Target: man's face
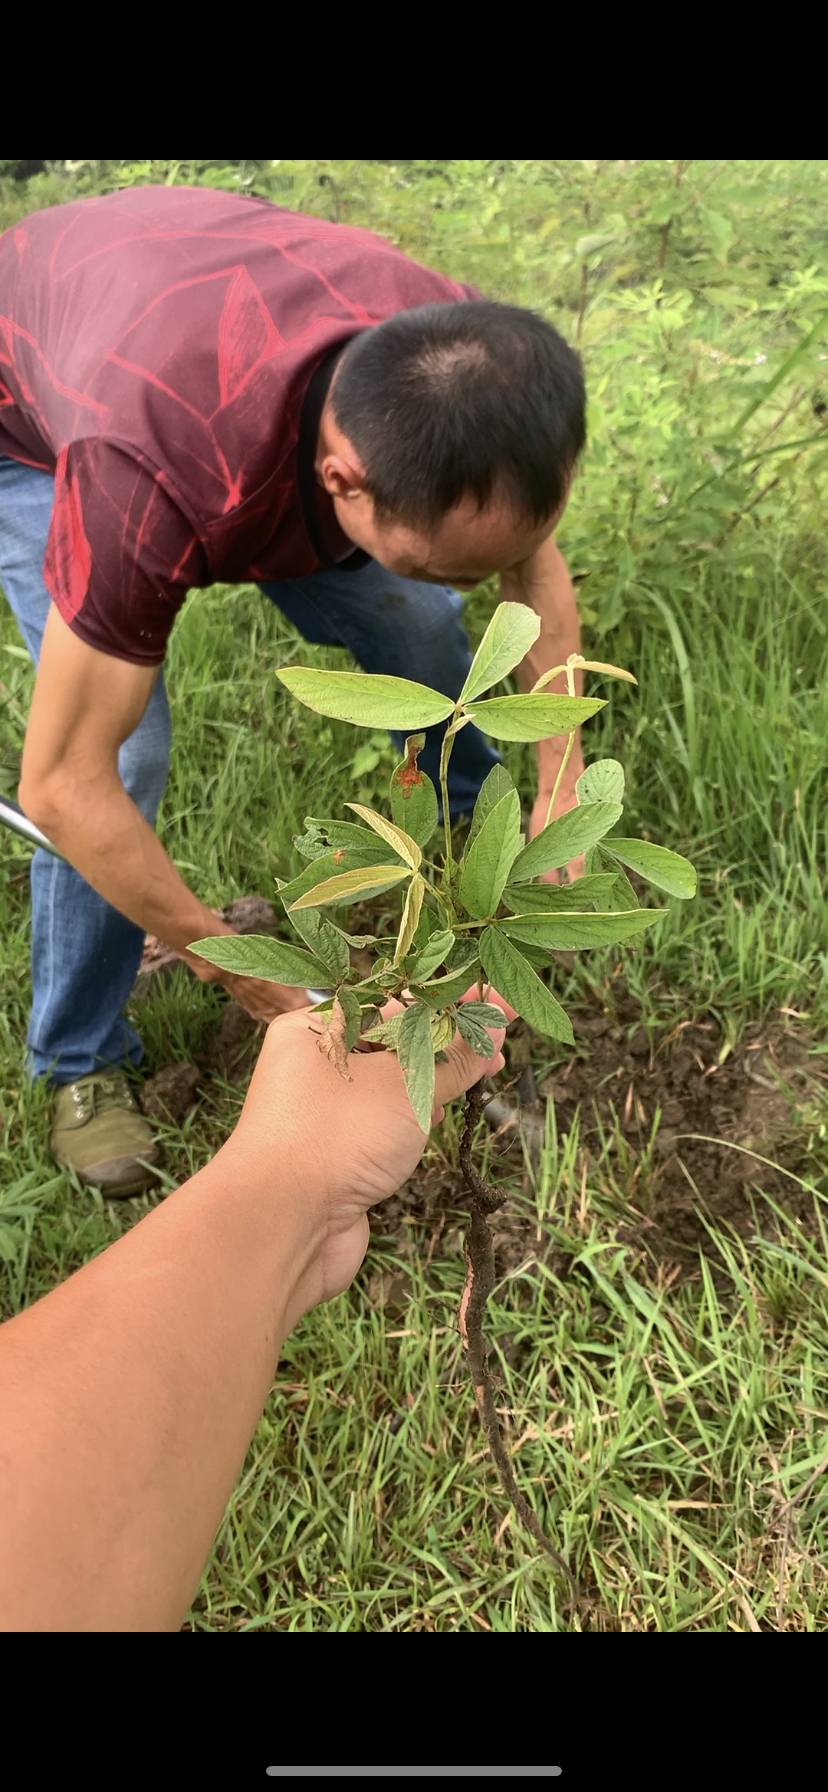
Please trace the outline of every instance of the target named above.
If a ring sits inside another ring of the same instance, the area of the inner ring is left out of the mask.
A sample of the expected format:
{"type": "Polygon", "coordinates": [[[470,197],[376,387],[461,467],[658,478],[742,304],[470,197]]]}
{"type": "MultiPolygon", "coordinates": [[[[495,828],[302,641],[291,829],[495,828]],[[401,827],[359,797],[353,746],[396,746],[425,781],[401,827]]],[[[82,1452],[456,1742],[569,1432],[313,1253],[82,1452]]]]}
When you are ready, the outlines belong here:
{"type": "Polygon", "coordinates": [[[363,494],[364,503],[358,506],[333,498],[343,532],[382,566],[403,577],[470,591],[493,573],[508,573],[530,557],[552,532],[556,518],[536,527],[518,520],[509,504],[493,501],[480,510],[473,499],[466,498],[426,534],[389,519],[377,520],[372,499],[363,494]]]}
{"type": "Polygon", "coordinates": [[[346,537],[388,570],[407,578],[469,590],[494,573],[508,573],[530,558],[553,532],[564,509],[538,526],[519,520],[509,503],[495,497],[481,510],[472,498],[465,498],[427,534],[389,518],[377,518],[373,500],[366,491],[364,470],[351,444],[336,423],[329,405],[324,407],[315,466],[318,481],[330,494],[339,524],[346,537]]]}

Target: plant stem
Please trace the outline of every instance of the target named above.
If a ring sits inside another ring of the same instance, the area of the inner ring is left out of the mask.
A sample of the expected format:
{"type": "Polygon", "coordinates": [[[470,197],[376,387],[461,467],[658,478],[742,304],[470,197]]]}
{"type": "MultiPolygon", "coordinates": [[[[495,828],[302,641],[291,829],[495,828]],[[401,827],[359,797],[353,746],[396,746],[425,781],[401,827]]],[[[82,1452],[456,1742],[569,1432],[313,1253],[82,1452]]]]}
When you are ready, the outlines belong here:
{"type": "MultiPolygon", "coordinates": [[[[549,825],[553,818],[554,805],[572,752],[575,740],[575,729],[569,735],[567,744],[553,789],[547,813],[545,826],[549,825]]],[[[568,695],[575,697],[574,671],[573,665],[568,662],[565,668],[568,695]]]]}
{"type": "Polygon", "coordinates": [[[451,825],[449,807],[447,778],[449,761],[454,739],[450,729],[457,716],[456,706],[451,719],[448,725],[442,741],[439,776],[442,796],[445,846],[446,873],[452,862],[451,825]]]}

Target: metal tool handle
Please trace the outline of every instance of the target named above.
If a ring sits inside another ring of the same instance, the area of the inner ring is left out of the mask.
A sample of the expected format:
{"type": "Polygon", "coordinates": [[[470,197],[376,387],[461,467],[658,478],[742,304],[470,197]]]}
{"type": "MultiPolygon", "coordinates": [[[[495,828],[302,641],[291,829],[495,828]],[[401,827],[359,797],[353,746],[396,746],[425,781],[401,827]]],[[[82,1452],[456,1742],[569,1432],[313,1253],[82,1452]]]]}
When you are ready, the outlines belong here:
{"type": "Polygon", "coordinates": [[[28,818],[18,804],[8,798],[0,797],[0,822],[31,844],[45,850],[56,858],[66,862],[64,858],[41,831],[28,818]]]}

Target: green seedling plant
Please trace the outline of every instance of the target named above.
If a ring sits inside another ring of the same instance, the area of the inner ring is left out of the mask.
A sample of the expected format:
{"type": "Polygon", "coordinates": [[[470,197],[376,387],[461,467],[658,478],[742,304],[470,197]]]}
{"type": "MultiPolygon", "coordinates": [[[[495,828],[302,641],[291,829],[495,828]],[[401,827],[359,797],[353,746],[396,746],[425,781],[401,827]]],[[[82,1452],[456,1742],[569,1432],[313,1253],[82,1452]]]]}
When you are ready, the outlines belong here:
{"type": "MultiPolygon", "coordinates": [[[[543,673],[529,694],[485,696],[522,661],[541,631],[538,617],[524,605],[503,602],[496,608],[456,701],[422,685],[397,677],[293,667],[277,674],[291,695],[318,714],[372,729],[408,731],[404,757],[390,780],[390,818],[356,801],[347,805],[356,820],[305,818],[305,832],[294,841],[307,866],[295,879],[277,885],[284,911],[301,944],[260,935],[197,940],[189,950],[233,974],[332,991],[314,1007],[323,1052],[346,1079],[350,1053],[367,1045],[396,1052],[417,1123],[428,1134],[434,1107],[435,1065],[457,1033],[484,1059],[495,1055],[488,1028],[503,1025],[503,1012],[489,997],[501,995],[537,1033],[564,1044],[574,1044],[571,1021],[548,985],[556,951],[598,948],[632,940],[657,923],[662,909],[642,908],[625,871],[632,870],[656,889],[680,900],[695,896],[696,876],[690,862],[662,846],[613,833],[623,814],[624,772],[613,758],[593,762],[576,781],[577,806],[553,819],[555,802],[578,728],[605,706],[601,699],[575,695],[576,669],[635,681],[629,671],[577,655],[543,673]],[[523,742],[568,735],[545,826],[531,842],[522,837],[520,796],[506,767],[496,764],[480,790],[462,855],[455,857],[448,797],[448,772],[454,739],[471,722],[495,740],[523,742]],[[341,922],[342,911],[356,902],[389,893],[400,914],[395,939],[353,934],[341,922]],[[446,721],[440,763],[443,837],[440,841],[438,791],[418,765],[427,727],[446,721]],[[585,854],[585,874],[572,885],[548,881],[552,874],[585,854]],[[373,947],[376,957],[367,977],[352,968],[351,946],[373,947]],[[567,695],[547,689],[563,673],[567,695]]],[[[469,1095],[460,1158],[472,1217],[465,1243],[467,1273],[460,1311],[460,1328],[482,1423],[508,1496],[543,1548],[560,1562],[515,1483],[489,1384],[482,1327],[486,1301],[494,1281],[494,1254],[487,1216],[504,1202],[504,1191],[483,1183],[470,1157],[474,1132],[486,1100],[482,1081],[469,1095]]]]}

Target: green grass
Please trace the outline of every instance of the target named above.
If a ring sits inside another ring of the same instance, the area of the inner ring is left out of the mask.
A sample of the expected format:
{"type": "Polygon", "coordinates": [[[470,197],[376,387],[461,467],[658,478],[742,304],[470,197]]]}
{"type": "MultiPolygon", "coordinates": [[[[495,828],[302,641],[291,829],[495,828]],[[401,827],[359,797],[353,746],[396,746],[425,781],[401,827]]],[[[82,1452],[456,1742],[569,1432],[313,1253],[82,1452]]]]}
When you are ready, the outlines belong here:
{"type": "MultiPolygon", "coordinates": [[[[629,827],[689,855],[701,871],[697,903],[674,906],[637,953],[594,954],[561,971],[560,998],[575,1003],[622,972],[654,1036],[685,1018],[714,1014],[732,1045],[752,1019],[795,1021],[816,1051],[827,1035],[826,792],[828,785],[828,616],[824,530],[827,440],[821,440],[828,329],[795,356],[825,311],[826,163],[689,164],[645,163],[177,164],[179,178],[248,183],[282,202],[369,225],[491,294],[541,306],[584,351],[591,396],[591,443],[559,538],[578,582],[586,642],[637,674],[639,690],[593,683],[609,701],[584,746],[620,757],[628,771],[629,827]],[[727,446],[728,433],[787,361],[790,368],[727,446]]],[[[514,1199],[534,1204],[536,1246],[497,1289],[489,1325],[519,1481],[587,1588],[584,1622],[600,1630],[825,1629],[825,1484],[808,1480],[828,1452],[828,1242],[781,1219],[787,1253],[713,1234],[694,1274],[676,1283],[616,1234],[619,1218],[645,1199],[654,1159],[612,1142],[586,1155],[577,1130],[557,1138],[551,1109],[541,1166],[514,1199]],[[787,1520],[781,1503],[802,1491],[787,1520]]],[[[352,1291],[306,1318],[292,1336],[189,1619],[193,1629],[565,1629],[554,1578],[503,1506],[464,1381],[455,1316],[463,1264],[457,1249],[428,1258],[428,1234],[412,1223],[405,1250],[376,1241],[352,1291]],[[406,1279],[402,1303],[383,1310],[378,1272],[396,1266],[406,1279]]],[[[306,813],[336,814],[347,796],[383,802],[394,754],[383,740],[300,711],[272,676],[277,663],[347,664],[346,656],[307,647],[252,586],[192,594],[176,626],[168,663],[175,755],[160,826],[167,849],[203,900],[217,906],[300,868],[290,840],[306,813]]],[[[21,1075],[28,996],[28,854],[9,835],[0,845],[0,1283],[5,1314],[34,1299],[136,1222],[149,1203],[106,1204],[55,1173],[46,1148],[47,1102],[21,1075]]],[[[149,1069],[199,1052],[219,1019],[222,997],[180,974],[139,1010],[149,1069]]],[[[166,179],[172,164],[57,164],[28,183],[0,174],[0,226],[35,206],[137,178],[166,179]]],[[[168,1187],[204,1163],[238,1115],[240,1092],[214,1081],[181,1128],[164,1128],[168,1187]]],[[[11,617],[0,613],[0,787],[14,791],[32,676],[11,617]]],[[[793,1167],[825,1195],[828,1129],[819,1111],[802,1116],[793,1167]]],[[[428,1149],[435,1174],[456,1162],[456,1119],[451,1115],[428,1149]]],[[[468,601],[469,632],[479,637],[495,595],[484,588],[468,601]]],[[[531,753],[516,747],[509,764],[530,794],[531,753]]]]}

